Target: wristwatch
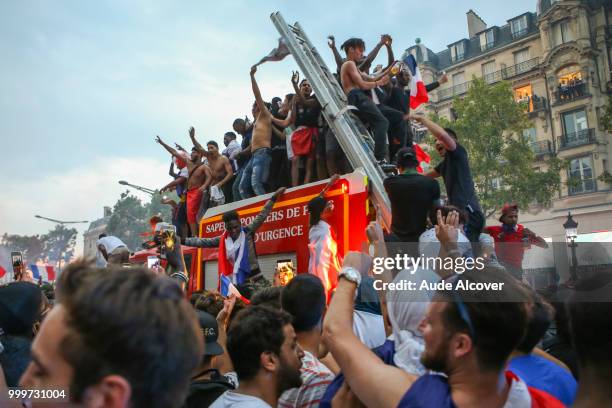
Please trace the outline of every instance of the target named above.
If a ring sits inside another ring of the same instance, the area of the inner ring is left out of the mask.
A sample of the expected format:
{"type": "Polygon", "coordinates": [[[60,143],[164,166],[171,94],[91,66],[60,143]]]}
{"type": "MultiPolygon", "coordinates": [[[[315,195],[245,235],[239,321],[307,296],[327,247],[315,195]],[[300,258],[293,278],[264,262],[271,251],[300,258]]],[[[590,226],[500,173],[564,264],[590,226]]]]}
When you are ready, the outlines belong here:
{"type": "Polygon", "coordinates": [[[352,267],[343,267],[338,275],[340,279],[342,277],[349,281],[354,283],[358,286],[360,285],[361,279],[361,273],[356,269],[352,267]]]}

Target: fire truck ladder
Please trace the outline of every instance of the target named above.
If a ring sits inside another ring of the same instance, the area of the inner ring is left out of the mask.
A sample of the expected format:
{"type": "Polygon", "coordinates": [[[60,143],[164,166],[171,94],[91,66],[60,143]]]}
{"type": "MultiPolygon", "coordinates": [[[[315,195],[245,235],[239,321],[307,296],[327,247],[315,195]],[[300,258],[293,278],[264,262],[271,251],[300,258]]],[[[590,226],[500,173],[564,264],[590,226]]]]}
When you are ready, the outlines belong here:
{"type": "Polygon", "coordinates": [[[312,44],[299,24],[288,25],[280,13],[276,12],[271,15],[271,19],[290,51],[303,74],[309,81],[322,107],[323,114],[353,168],[362,168],[368,176],[370,188],[370,197],[380,213],[379,216],[388,230],[391,224],[391,218],[390,203],[384,189],[383,182],[385,175],[378,165],[373,153],[373,141],[363,124],[356,118],[347,102],[347,98],[335,77],[330,71],[316,49],[312,44]]]}

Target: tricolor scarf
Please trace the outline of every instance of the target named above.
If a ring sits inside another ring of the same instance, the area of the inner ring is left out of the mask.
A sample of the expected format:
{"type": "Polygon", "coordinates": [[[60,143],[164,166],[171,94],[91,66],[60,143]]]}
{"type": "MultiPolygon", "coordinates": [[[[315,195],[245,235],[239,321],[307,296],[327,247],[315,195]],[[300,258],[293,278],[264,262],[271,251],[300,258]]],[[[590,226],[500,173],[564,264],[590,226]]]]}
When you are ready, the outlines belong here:
{"type": "MultiPolygon", "coordinates": [[[[247,230],[242,228],[238,239],[234,241],[229,235],[227,231],[221,237],[219,245],[219,274],[230,277],[232,283],[240,285],[244,283],[251,273],[250,269],[248,247],[246,240],[247,230]]],[[[221,284],[221,279],[218,280],[221,284]]]]}

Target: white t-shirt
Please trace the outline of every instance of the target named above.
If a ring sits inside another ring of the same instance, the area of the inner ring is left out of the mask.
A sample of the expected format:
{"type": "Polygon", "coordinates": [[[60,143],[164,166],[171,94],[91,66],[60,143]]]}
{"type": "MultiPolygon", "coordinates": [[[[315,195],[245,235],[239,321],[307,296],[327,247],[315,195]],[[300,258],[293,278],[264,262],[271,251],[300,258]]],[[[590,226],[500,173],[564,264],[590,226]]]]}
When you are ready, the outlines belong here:
{"type": "Polygon", "coordinates": [[[383,344],[386,339],[386,335],[383,317],[379,315],[359,310],[355,310],[353,313],[353,331],[358,338],[369,348],[374,348],[383,344]]]}
{"type": "Polygon", "coordinates": [[[245,408],[272,408],[271,406],[261,399],[256,397],[238,393],[234,391],[226,391],[210,405],[210,408],[228,408],[232,407],[245,408]]]}
{"type": "Polygon", "coordinates": [[[98,248],[101,244],[105,249],[107,253],[107,254],[111,254],[117,248],[122,246],[127,248],[127,245],[123,243],[120,239],[114,236],[107,236],[102,238],[97,241],[96,245],[98,248]]]}

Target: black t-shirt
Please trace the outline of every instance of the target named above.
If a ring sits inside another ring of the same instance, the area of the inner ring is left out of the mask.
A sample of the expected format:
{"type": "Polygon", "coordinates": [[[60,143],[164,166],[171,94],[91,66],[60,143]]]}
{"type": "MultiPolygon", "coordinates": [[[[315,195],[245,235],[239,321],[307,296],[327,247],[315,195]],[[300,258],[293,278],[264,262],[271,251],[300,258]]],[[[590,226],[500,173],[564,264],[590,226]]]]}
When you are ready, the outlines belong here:
{"type": "Polygon", "coordinates": [[[434,169],[443,177],[446,188],[448,199],[451,204],[459,208],[470,212],[481,211],[480,205],[475,191],[474,184],[469,165],[468,154],[464,147],[457,143],[454,151],[447,150],[444,160],[434,169]]]}
{"type": "MultiPolygon", "coordinates": [[[[295,127],[303,126],[308,127],[318,127],[318,120],[321,109],[320,105],[317,101],[317,105],[313,107],[306,107],[298,102],[296,105],[296,114],[295,127]]],[[[315,98],[313,97],[308,99],[315,98]]]]}
{"type": "Polygon", "coordinates": [[[388,177],[383,182],[391,203],[392,215],[392,221],[391,230],[401,240],[405,242],[418,242],[419,235],[426,230],[426,221],[428,213],[435,201],[440,198],[440,189],[437,181],[426,176],[418,174],[400,174],[400,175],[388,177]]]}
{"type": "MultiPolygon", "coordinates": [[[[252,126],[250,129],[246,131],[243,137],[241,145],[241,150],[243,151],[250,147],[253,129],[252,126]]],[[[245,166],[249,159],[249,157],[245,158],[240,158],[236,160],[238,165],[239,170],[245,166]]]]}
{"type": "Polygon", "coordinates": [[[408,113],[409,99],[409,93],[403,89],[399,87],[394,86],[391,90],[388,97],[386,104],[387,105],[392,108],[400,111],[404,113],[408,113]]]}

